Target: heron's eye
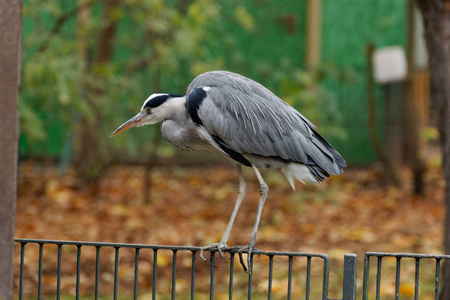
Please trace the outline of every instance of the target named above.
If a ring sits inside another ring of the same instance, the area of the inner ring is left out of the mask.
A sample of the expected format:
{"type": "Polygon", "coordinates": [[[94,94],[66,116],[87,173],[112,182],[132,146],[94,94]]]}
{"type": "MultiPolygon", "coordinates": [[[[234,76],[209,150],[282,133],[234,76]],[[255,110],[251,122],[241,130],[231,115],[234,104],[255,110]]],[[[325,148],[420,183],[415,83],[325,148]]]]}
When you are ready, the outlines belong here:
{"type": "Polygon", "coordinates": [[[149,115],[150,114],[152,110],[149,106],[148,108],[147,106],[146,111],[149,115]]]}

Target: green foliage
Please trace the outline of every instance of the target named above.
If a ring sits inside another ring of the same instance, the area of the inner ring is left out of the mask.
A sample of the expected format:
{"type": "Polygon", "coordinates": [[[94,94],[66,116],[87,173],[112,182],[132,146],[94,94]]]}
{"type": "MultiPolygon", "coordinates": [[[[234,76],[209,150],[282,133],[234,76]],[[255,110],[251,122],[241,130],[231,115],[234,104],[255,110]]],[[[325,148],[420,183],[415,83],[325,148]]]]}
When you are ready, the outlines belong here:
{"type": "MultiPolygon", "coordinates": [[[[105,141],[110,132],[136,112],[147,95],[152,92],[159,92],[164,86],[149,86],[149,82],[160,76],[159,82],[166,82],[181,93],[187,82],[179,79],[173,80],[176,74],[187,74],[187,79],[200,70],[210,69],[212,61],[216,68],[221,66],[220,60],[210,55],[207,48],[197,47],[204,41],[213,40],[208,25],[220,21],[220,6],[213,1],[205,0],[192,1],[186,8],[180,8],[181,2],[168,7],[163,0],[130,0],[123,3],[109,14],[109,20],[102,19],[102,6],[95,2],[85,1],[90,16],[82,23],[76,25],[76,14],[66,18],[76,6],[69,6],[67,12],[54,2],[39,6],[37,1],[30,0],[25,3],[24,14],[25,18],[23,79],[21,89],[21,117],[22,139],[26,139],[28,146],[32,147],[36,143],[45,143],[49,131],[47,117],[51,114],[65,133],[76,131],[77,120],[81,117],[94,127],[96,119],[101,119],[100,142],[105,141]],[[120,27],[116,36],[112,37],[114,43],[114,59],[107,63],[92,65],[93,56],[97,46],[98,32],[111,21],[118,21],[120,27]],[[80,47],[86,47],[88,54],[86,61],[80,53],[80,47]],[[186,64],[191,60],[201,62],[190,67],[186,64]],[[58,34],[49,34],[57,28],[58,34]],[[56,20],[62,20],[66,20],[60,24],[56,20]]],[[[137,141],[130,143],[122,139],[108,140],[109,146],[119,148],[126,153],[137,153],[140,148],[137,141]]]]}
{"type": "Polygon", "coordinates": [[[160,134],[157,126],[148,127],[143,130],[132,130],[113,139],[108,138],[109,134],[122,123],[137,113],[144,99],[151,93],[164,91],[182,94],[191,80],[200,73],[216,69],[226,69],[244,74],[262,83],[298,109],[330,136],[344,137],[335,97],[320,84],[330,73],[337,72],[332,67],[307,72],[298,67],[296,63],[287,57],[278,57],[270,61],[263,57],[254,56],[249,60],[247,50],[239,45],[230,24],[242,34],[259,36],[258,22],[248,4],[235,1],[231,3],[222,3],[211,0],[178,1],[148,0],[123,0],[105,16],[103,12],[106,3],[99,0],[69,1],[64,7],[56,2],[46,2],[43,6],[38,0],[27,0],[24,9],[24,48],[23,79],[21,89],[21,106],[22,152],[26,154],[43,154],[58,155],[64,144],[76,149],[76,145],[80,143],[77,133],[81,126],[87,126],[97,133],[95,138],[100,147],[101,157],[150,159],[150,155],[169,156],[176,152],[166,143],[154,151],[154,136],[160,134]],[[96,63],[96,52],[99,46],[99,35],[102,29],[117,21],[117,30],[111,38],[113,45],[112,57],[108,62],[96,63]],[[49,143],[57,144],[50,152],[49,143]],[[82,10],[86,15],[80,17],[82,10]]]}

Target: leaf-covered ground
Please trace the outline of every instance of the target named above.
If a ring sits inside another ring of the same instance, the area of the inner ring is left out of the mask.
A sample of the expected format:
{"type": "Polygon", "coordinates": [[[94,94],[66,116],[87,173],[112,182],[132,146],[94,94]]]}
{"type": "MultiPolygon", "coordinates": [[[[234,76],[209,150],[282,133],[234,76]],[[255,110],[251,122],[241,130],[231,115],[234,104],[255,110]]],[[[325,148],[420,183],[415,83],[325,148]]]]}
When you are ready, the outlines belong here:
{"type": "MultiPolygon", "coordinates": [[[[19,197],[17,205],[16,238],[26,238],[173,245],[203,246],[220,240],[230,217],[237,191],[237,174],[233,166],[225,166],[201,168],[171,166],[154,168],[149,176],[150,186],[144,188],[145,167],[125,166],[112,169],[100,181],[97,190],[80,185],[70,170],[59,176],[56,166],[29,161],[21,164],[19,178],[19,197]],[[145,188],[149,188],[150,204],[143,203],[145,188]]],[[[411,196],[410,175],[406,170],[402,172],[403,184],[401,188],[385,187],[380,183],[381,175],[375,168],[368,170],[348,169],[340,176],[329,179],[317,186],[297,184],[297,190],[293,192],[284,176],[274,170],[262,173],[269,186],[269,196],[264,208],[256,245],[261,250],[327,253],[332,260],[332,264],[341,266],[344,253],[358,253],[360,267],[366,251],[411,252],[434,254],[442,253],[443,221],[444,214],[443,195],[443,182],[439,169],[429,169],[426,174],[426,191],[424,197],[411,196]]],[[[245,173],[248,186],[248,192],[239,212],[228,245],[243,245],[248,242],[253,224],[259,195],[257,179],[249,168],[245,173]]],[[[152,262],[143,260],[139,285],[144,292],[152,290],[147,280],[140,279],[150,275],[152,262]]],[[[38,257],[36,249],[25,252],[26,270],[35,270],[38,257]]],[[[332,297],[334,291],[339,297],[341,275],[333,273],[330,285],[332,297]]],[[[25,277],[28,283],[23,292],[33,295],[37,275],[25,277]]],[[[414,282],[407,279],[400,290],[406,296],[414,291],[414,282]]],[[[83,293],[88,296],[92,290],[89,274],[84,274],[85,283],[82,287],[83,293]]],[[[73,295],[74,281],[70,279],[62,283],[68,295],[73,295]]],[[[383,293],[392,294],[394,282],[388,279],[383,284],[383,293]]],[[[44,271],[44,285],[54,286],[52,273],[44,271]]],[[[125,252],[120,262],[134,261],[134,254],[125,252]]],[[[132,270],[122,269],[121,276],[126,278],[132,270]]],[[[69,260],[76,256],[72,253],[62,257],[69,260]]],[[[122,287],[133,284],[130,280],[123,283],[122,287]]],[[[168,256],[166,264],[170,264],[172,258],[168,256]]],[[[15,283],[17,291],[18,277],[17,271],[15,283]]],[[[101,293],[112,293],[106,288],[101,293]]],[[[51,293],[53,288],[43,291],[51,293]]]]}

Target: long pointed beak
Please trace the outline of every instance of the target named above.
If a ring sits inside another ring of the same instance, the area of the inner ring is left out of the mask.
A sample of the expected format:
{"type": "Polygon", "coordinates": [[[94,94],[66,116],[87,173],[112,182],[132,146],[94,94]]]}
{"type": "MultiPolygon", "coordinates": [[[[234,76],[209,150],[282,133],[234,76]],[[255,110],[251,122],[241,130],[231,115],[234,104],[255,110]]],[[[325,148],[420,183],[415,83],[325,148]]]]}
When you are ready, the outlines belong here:
{"type": "Polygon", "coordinates": [[[130,119],[115,130],[110,136],[111,137],[116,135],[129,129],[140,125],[143,118],[143,114],[139,113],[138,114],[130,119]]]}

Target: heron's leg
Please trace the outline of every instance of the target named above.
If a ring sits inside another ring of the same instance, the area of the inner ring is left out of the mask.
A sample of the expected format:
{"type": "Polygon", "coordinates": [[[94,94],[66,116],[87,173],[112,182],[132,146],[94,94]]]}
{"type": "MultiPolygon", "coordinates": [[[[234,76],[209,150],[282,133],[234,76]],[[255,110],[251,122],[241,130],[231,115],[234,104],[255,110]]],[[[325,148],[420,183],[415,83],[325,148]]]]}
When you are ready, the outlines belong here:
{"type": "Polygon", "coordinates": [[[262,211],[268,192],[268,187],[258,169],[254,166],[252,166],[255,172],[257,177],[260,184],[260,197],[257,209],[256,219],[254,225],[249,243],[245,246],[238,246],[227,249],[235,250],[239,253],[241,264],[246,272],[247,270],[242,261],[242,253],[247,252],[247,262],[249,273],[251,273],[251,269],[250,264],[252,251],[256,248],[254,248],[257,233],[262,213],[262,211]]]}
{"type": "Polygon", "coordinates": [[[248,248],[247,254],[248,253],[247,261],[249,270],[251,270],[250,267],[251,254],[255,244],[256,238],[257,233],[261,217],[264,204],[267,197],[268,191],[268,187],[258,169],[254,166],[252,166],[255,172],[257,177],[260,184],[260,197],[257,209],[256,219],[255,221],[250,240],[246,248],[248,248]]]}
{"type": "Polygon", "coordinates": [[[227,247],[227,242],[229,238],[237,213],[244,198],[246,194],[247,186],[243,174],[241,165],[237,163],[237,169],[239,176],[239,188],[237,197],[233,211],[227,227],[222,239],[219,243],[214,243],[210,245],[201,248],[200,253],[200,257],[205,260],[206,260],[203,255],[203,250],[214,248],[216,247],[221,257],[225,258],[221,250],[227,247]]]}
{"type": "Polygon", "coordinates": [[[247,188],[247,186],[243,175],[242,168],[240,164],[238,164],[237,167],[238,172],[239,176],[239,187],[238,194],[232,214],[225,232],[220,243],[226,245],[233,225],[238,211],[243,200],[246,194],[247,188]]]}
{"type": "Polygon", "coordinates": [[[231,249],[235,250],[239,253],[240,257],[241,264],[246,272],[248,270],[243,263],[241,254],[244,252],[247,252],[247,262],[249,273],[251,273],[250,260],[251,262],[251,255],[254,248],[257,233],[262,213],[262,211],[268,192],[268,187],[258,169],[254,166],[252,166],[255,172],[257,177],[260,184],[260,197],[257,209],[256,219],[254,225],[249,243],[245,246],[239,246],[231,248],[231,249]]]}

